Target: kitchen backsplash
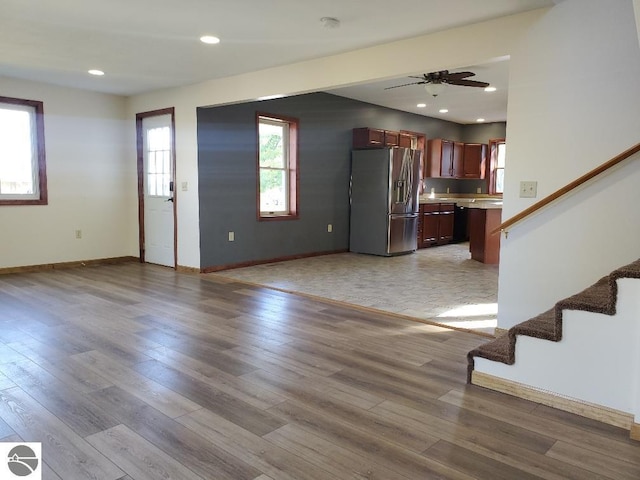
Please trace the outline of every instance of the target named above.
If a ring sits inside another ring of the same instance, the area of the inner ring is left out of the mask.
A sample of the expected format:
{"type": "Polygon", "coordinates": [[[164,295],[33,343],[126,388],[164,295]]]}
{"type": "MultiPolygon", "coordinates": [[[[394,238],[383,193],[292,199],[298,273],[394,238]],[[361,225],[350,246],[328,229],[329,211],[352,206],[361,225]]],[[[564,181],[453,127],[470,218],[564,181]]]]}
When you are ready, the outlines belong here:
{"type": "Polygon", "coordinates": [[[478,193],[478,188],[480,188],[480,193],[484,194],[488,193],[487,182],[486,180],[467,180],[439,178],[424,178],[423,183],[424,188],[423,193],[429,193],[433,187],[436,194],[448,193],[469,194],[473,194],[478,193]],[[447,193],[447,187],[449,190],[447,193]]]}

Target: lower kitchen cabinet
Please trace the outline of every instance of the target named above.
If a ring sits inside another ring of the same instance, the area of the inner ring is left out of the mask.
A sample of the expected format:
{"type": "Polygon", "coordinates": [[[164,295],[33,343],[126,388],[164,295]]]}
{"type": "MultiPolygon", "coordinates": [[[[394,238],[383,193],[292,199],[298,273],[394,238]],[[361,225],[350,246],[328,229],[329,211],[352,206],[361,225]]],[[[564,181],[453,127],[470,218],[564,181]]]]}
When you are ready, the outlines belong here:
{"type": "Polygon", "coordinates": [[[500,232],[490,233],[501,225],[501,209],[479,209],[471,208],[469,215],[469,229],[470,235],[469,246],[472,259],[483,263],[494,264],[499,263],[500,240],[500,232]]]}
{"type": "Polygon", "coordinates": [[[440,206],[438,228],[438,244],[444,244],[449,243],[453,240],[454,228],[454,218],[455,204],[451,203],[442,203],[440,206]]]}
{"type": "Polygon", "coordinates": [[[428,247],[437,244],[438,238],[439,210],[439,204],[424,204],[420,206],[420,216],[422,220],[422,235],[419,240],[421,244],[422,248],[428,247]]]}
{"type": "Polygon", "coordinates": [[[453,240],[454,226],[454,216],[455,204],[451,203],[430,203],[420,205],[420,218],[418,232],[419,232],[418,241],[418,247],[422,248],[449,243],[453,240]]]}

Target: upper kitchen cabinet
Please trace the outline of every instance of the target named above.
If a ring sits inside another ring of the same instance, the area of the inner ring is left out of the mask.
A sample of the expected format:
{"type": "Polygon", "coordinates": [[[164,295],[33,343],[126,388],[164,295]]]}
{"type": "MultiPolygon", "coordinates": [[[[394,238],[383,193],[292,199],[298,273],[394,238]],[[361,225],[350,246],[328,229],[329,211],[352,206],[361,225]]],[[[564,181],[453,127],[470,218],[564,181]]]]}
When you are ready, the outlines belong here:
{"type": "Polygon", "coordinates": [[[385,145],[385,131],[381,129],[367,128],[353,128],[353,149],[364,148],[383,148],[385,145]]]}
{"type": "Polygon", "coordinates": [[[442,139],[433,139],[428,141],[426,170],[425,177],[457,178],[457,174],[462,171],[462,159],[464,148],[464,144],[442,139]]]}
{"type": "Polygon", "coordinates": [[[390,147],[399,146],[399,139],[400,135],[399,132],[385,130],[384,133],[384,144],[386,147],[390,147]]]}
{"type": "Polygon", "coordinates": [[[353,128],[353,149],[381,148],[386,147],[401,147],[412,148],[413,140],[417,136],[406,132],[400,132],[366,127],[364,128],[353,128]]]}
{"type": "Polygon", "coordinates": [[[433,139],[428,141],[427,158],[427,166],[424,177],[483,179],[484,175],[487,151],[487,145],[483,144],[468,144],[442,139],[433,139]]]}
{"type": "Polygon", "coordinates": [[[485,169],[488,147],[486,144],[472,143],[466,143],[464,146],[462,176],[464,178],[481,179],[485,179],[485,169]]]}
{"type": "Polygon", "coordinates": [[[413,142],[414,136],[410,134],[401,132],[399,135],[399,140],[398,145],[401,147],[408,148],[412,148],[413,146],[413,142]]]}
{"type": "Polygon", "coordinates": [[[356,149],[379,148],[400,146],[400,133],[396,131],[392,131],[372,128],[353,128],[353,148],[356,149]]]}

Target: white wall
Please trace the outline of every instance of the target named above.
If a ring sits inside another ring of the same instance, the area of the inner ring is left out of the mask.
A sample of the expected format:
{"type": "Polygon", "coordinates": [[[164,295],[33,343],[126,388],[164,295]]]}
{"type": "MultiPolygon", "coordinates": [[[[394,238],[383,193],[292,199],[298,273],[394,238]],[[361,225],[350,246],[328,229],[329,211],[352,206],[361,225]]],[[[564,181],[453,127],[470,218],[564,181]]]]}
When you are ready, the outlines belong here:
{"type": "Polygon", "coordinates": [[[4,96],[37,100],[44,102],[44,117],[47,173],[48,181],[48,206],[0,206],[0,223],[2,230],[0,237],[0,268],[133,255],[138,257],[137,222],[136,159],[125,146],[125,98],[116,96],[101,94],[0,77],[0,92],[4,96]],[[83,239],[77,240],[74,233],[81,228],[83,239]]]}
{"type": "MultiPolygon", "coordinates": [[[[503,219],[509,217],[536,201],[518,198],[519,181],[530,180],[538,181],[538,200],[556,190],[624,150],[640,142],[640,51],[631,0],[565,0],[550,10],[531,27],[514,47],[511,56],[507,135],[508,153],[503,219]]],[[[613,174],[543,211],[530,220],[512,228],[507,239],[502,238],[499,283],[499,326],[505,329],[549,308],[558,300],[583,289],[612,270],[640,257],[640,188],[640,159],[635,158],[622,174],[613,174]]]]}
{"type": "Polygon", "coordinates": [[[186,180],[189,184],[189,192],[177,191],[178,245],[178,265],[200,267],[198,213],[196,107],[218,105],[252,100],[269,94],[291,94],[318,91],[332,87],[450,68],[464,67],[497,59],[507,55],[516,38],[544,13],[543,9],[473,25],[324,58],[206,82],[188,87],[163,90],[130,98],[128,104],[129,131],[134,131],[133,121],[136,113],[168,107],[176,107],[176,174],[177,186],[186,180]]]}

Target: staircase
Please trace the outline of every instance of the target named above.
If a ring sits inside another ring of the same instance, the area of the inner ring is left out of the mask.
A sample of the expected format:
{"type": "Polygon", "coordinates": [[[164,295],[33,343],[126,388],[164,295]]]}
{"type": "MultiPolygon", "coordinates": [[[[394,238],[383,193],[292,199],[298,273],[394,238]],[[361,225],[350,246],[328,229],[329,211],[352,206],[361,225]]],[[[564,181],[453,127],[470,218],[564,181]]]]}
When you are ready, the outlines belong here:
{"type": "MultiPolygon", "coordinates": [[[[560,301],[551,309],[513,327],[506,334],[476,348],[468,353],[468,382],[493,388],[485,382],[475,381],[476,359],[482,359],[483,370],[490,372],[489,378],[496,377],[499,383],[506,378],[515,385],[521,385],[530,390],[539,390],[547,394],[576,399],[580,403],[601,405],[635,416],[635,422],[640,424],[640,380],[636,379],[640,368],[640,282],[633,281],[631,290],[626,293],[628,300],[623,303],[628,312],[620,312],[619,280],[626,279],[640,279],[640,259],[614,271],[583,291],[560,301]],[[617,366],[617,370],[608,376],[622,375],[622,371],[628,372],[627,386],[623,386],[619,396],[632,397],[620,402],[615,398],[617,392],[590,395],[600,388],[615,389],[617,384],[608,384],[607,370],[617,366]],[[580,367],[594,370],[587,386],[579,386],[580,375],[575,375],[580,367]],[[527,354],[516,357],[516,343],[520,336],[527,354]],[[572,327],[573,342],[568,336],[563,343],[563,329],[567,333],[569,317],[572,327]],[[525,337],[560,343],[557,347],[545,346],[547,342],[525,341],[525,337]],[[603,323],[601,315],[617,317],[603,323]],[[615,338],[617,327],[622,343],[618,345],[615,338]],[[618,357],[600,361],[596,358],[605,356],[618,357]],[[547,383],[544,374],[557,378],[547,383]],[[627,350],[623,353],[615,352],[616,348],[627,350]],[[504,366],[488,363],[483,360],[500,363],[504,366]],[[565,348],[577,350],[559,352],[565,348]],[[571,385],[565,389],[564,384],[571,385]]],[[[495,388],[513,394],[513,388],[495,388]]]]}

